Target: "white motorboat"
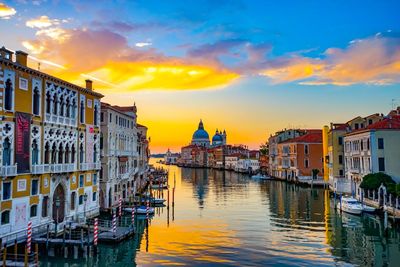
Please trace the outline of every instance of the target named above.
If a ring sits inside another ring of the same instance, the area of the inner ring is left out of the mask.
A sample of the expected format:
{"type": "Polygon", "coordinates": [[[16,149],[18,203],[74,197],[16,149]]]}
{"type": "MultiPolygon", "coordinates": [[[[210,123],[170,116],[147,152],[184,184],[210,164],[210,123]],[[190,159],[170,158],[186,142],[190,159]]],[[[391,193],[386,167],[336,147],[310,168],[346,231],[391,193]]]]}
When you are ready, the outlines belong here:
{"type": "Polygon", "coordinates": [[[365,204],[362,205],[363,212],[372,213],[374,213],[376,210],[376,208],[369,206],[365,204]]]}
{"type": "MultiPolygon", "coordinates": [[[[135,208],[135,212],[136,214],[140,214],[144,215],[147,214],[147,207],[145,206],[139,206],[141,207],[137,207],[135,208]]],[[[127,207],[129,208],[124,208],[125,213],[126,212],[131,213],[133,208],[131,207],[127,207]]],[[[155,212],[154,209],[155,208],[149,207],[149,211],[148,212],[149,214],[153,214],[155,212]]]]}
{"type": "Polygon", "coordinates": [[[346,212],[350,214],[359,215],[363,212],[363,207],[361,203],[357,200],[355,198],[349,197],[342,197],[341,200],[341,204],[340,201],[337,203],[337,208],[342,211],[346,212]]]}
{"type": "Polygon", "coordinates": [[[270,179],[270,177],[262,174],[257,174],[252,176],[251,177],[251,178],[256,179],[260,179],[265,180],[270,179]]]}
{"type": "Polygon", "coordinates": [[[164,203],[166,200],[162,198],[151,198],[150,201],[150,203],[153,203],[157,205],[161,205],[164,204],[164,203]]]}
{"type": "Polygon", "coordinates": [[[151,189],[168,189],[168,185],[164,184],[153,184],[152,186],[151,184],[151,189]]]}

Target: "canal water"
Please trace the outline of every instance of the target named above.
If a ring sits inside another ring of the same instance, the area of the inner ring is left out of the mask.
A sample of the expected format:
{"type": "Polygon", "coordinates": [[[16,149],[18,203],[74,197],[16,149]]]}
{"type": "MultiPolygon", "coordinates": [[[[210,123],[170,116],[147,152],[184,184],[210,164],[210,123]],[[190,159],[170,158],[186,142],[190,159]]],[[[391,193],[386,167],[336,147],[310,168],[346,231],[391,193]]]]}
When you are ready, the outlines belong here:
{"type": "MultiPolygon", "coordinates": [[[[166,207],[157,209],[156,213],[147,227],[144,219],[137,220],[136,225],[140,232],[133,238],[115,246],[109,245],[101,245],[97,256],[75,260],[53,259],[43,259],[40,266],[212,266],[400,266],[400,232],[392,227],[385,236],[383,228],[383,222],[379,217],[371,216],[360,217],[337,213],[333,208],[333,201],[325,189],[300,187],[280,181],[260,181],[241,174],[213,170],[181,168],[174,166],[163,166],[169,169],[170,198],[172,203],[172,189],[175,179],[175,205],[168,210],[166,207]]],[[[167,199],[167,190],[163,196],[167,199]]]]}

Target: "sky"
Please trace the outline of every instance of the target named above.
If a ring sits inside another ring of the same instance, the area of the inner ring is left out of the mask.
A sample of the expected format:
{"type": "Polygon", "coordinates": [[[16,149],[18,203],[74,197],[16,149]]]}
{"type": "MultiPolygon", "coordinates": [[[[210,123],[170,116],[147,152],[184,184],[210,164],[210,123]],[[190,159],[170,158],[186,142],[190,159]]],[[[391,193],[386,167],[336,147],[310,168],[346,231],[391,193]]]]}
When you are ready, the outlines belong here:
{"type": "Polygon", "coordinates": [[[179,151],[180,147],[189,144],[201,118],[211,138],[217,129],[226,131],[229,144],[244,144],[255,149],[276,131],[289,127],[308,128],[319,128],[332,122],[345,122],[359,115],[364,116],[377,112],[386,114],[395,105],[400,104],[400,21],[399,17],[400,1],[360,1],[336,0],[278,1],[226,0],[170,1],[140,0],[92,1],[26,0],[0,1],[0,45],[13,50],[22,50],[30,53],[29,65],[43,71],[82,86],[85,79],[93,79],[95,90],[105,95],[103,101],[117,105],[138,105],[138,122],[148,126],[152,152],[179,151]]]}

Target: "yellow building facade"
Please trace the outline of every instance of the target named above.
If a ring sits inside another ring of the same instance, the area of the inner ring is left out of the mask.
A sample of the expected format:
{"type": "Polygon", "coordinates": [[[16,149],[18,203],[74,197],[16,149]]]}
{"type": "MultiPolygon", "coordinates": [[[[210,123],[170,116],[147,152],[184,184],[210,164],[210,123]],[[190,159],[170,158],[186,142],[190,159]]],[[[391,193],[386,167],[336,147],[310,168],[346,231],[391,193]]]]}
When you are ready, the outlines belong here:
{"type": "Polygon", "coordinates": [[[66,222],[83,220],[83,216],[93,216],[99,213],[98,188],[98,172],[100,168],[100,100],[102,95],[93,91],[91,80],[86,80],[86,88],[80,87],[44,73],[27,67],[28,55],[20,50],[14,53],[2,47],[0,51],[0,171],[1,214],[0,235],[4,242],[19,235],[25,235],[28,222],[32,221],[33,227],[45,227],[49,224],[54,231],[56,221],[60,229],[66,222]]]}

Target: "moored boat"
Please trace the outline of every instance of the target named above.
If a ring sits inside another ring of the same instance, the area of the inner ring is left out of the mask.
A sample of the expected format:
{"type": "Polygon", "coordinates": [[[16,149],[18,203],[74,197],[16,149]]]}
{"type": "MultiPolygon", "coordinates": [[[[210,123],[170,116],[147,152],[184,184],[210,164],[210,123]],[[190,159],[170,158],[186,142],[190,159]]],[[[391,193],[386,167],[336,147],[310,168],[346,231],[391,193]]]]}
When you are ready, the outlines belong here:
{"type": "Polygon", "coordinates": [[[370,213],[375,213],[376,209],[376,208],[369,206],[365,204],[362,205],[363,212],[370,213]]]}
{"type": "MultiPolygon", "coordinates": [[[[138,214],[147,214],[147,207],[145,206],[141,206],[139,207],[132,207],[134,208],[130,207],[124,208],[124,211],[130,213],[132,212],[132,209],[135,209],[135,213],[138,214]]],[[[154,208],[150,207],[149,208],[148,214],[149,212],[149,214],[153,214],[154,212],[154,208]]]]}
{"type": "Polygon", "coordinates": [[[251,177],[251,178],[256,179],[260,179],[264,180],[271,179],[270,177],[262,174],[257,174],[252,176],[251,177]]]}
{"type": "Polygon", "coordinates": [[[356,215],[360,215],[363,211],[363,207],[359,201],[354,198],[350,197],[343,197],[340,199],[342,200],[337,203],[337,208],[341,211],[347,212],[347,213],[356,215]]]}

